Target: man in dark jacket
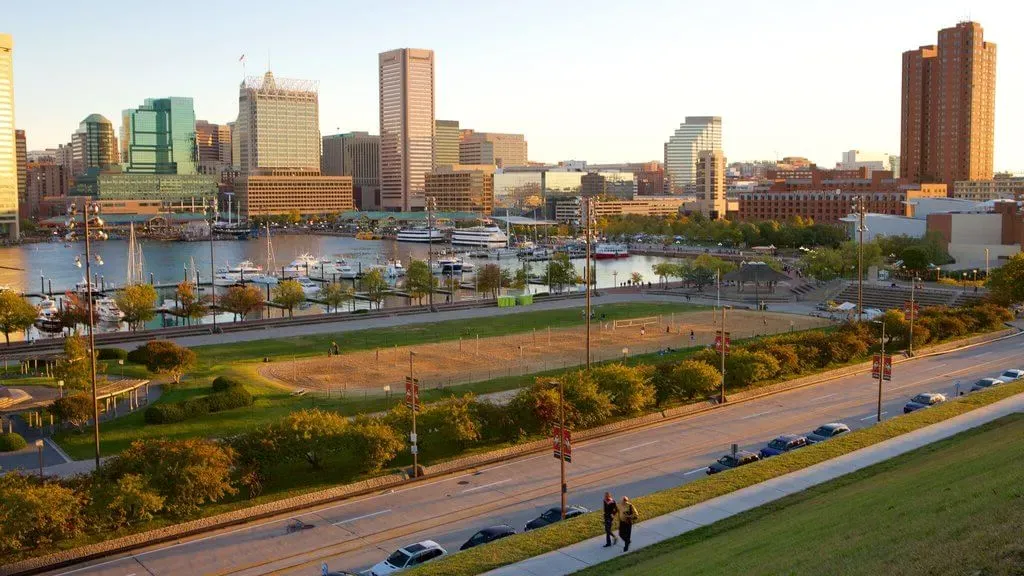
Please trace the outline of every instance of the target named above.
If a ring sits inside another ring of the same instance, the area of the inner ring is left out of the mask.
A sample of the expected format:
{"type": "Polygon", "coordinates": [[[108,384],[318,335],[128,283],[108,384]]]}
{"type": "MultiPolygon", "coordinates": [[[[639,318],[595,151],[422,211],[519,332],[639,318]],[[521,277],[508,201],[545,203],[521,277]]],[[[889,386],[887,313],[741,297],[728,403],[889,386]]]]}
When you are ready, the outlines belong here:
{"type": "Polygon", "coordinates": [[[603,506],[603,512],[604,526],[606,538],[606,542],[605,547],[609,547],[617,543],[618,539],[613,533],[612,528],[614,518],[618,515],[619,509],[616,501],[610,492],[606,492],[604,497],[603,506]]]}

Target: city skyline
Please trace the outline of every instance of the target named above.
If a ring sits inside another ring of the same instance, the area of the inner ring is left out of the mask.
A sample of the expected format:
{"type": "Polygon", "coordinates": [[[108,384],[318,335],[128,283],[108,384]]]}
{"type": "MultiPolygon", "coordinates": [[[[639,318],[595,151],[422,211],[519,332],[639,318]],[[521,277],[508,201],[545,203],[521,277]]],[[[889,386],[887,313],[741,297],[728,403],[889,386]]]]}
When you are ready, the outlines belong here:
{"type": "MultiPolygon", "coordinates": [[[[663,142],[688,114],[723,116],[727,160],[755,160],[797,155],[827,167],[839,161],[841,152],[852,148],[899,153],[901,53],[916,46],[934,43],[935,31],[969,18],[985,26],[986,38],[1000,46],[999,85],[996,96],[995,170],[1024,170],[1024,135],[1013,129],[1024,117],[1014,104],[1024,98],[1024,82],[1010,73],[1024,56],[1010,25],[1024,9],[995,2],[973,3],[970,14],[954,2],[904,5],[864,2],[854,12],[806,3],[782,15],[769,7],[747,2],[724,18],[707,6],[654,3],[626,8],[599,2],[571,18],[535,19],[529,6],[510,14],[493,7],[454,8],[448,4],[424,15],[396,9],[386,4],[353,11],[323,3],[307,3],[324,18],[307,19],[308,10],[273,15],[258,1],[252,10],[203,5],[203,11],[184,9],[167,17],[183,27],[198,14],[211,22],[233,18],[232,30],[248,30],[244,37],[232,34],[211,37],[194,25],[181,37],[165,40],[132,26],[117,27],[86,7],[67,6],[47,20],[30,17],[28,2],[17,1],[10,9],[10,32],[20,48],[15,52],[17,128],[26,130],[29,150],[57,146],[88,113],[118,118],[119,111],[153,96],[187,96],[195,100],[196,117],[219,123],[235,120],[237,87],[244,73],[238,57],[247,53],[246,75],[263,74],[268,66],[279,75],[321,81],[321,134],[377,129],[376,53],[404,46],[432,49],[437,57],[436,118],[449,118],[482,131],[527,134],[532,160],[639,161],[661,159],[663,142]],[[72,53],[62,48],[61,36],[75,26],[95,26],[97,41],[93,50],[72,53]],[[608,23],[642,17],[646,29],[629,43],[604,42],[608,23]],[[176,44],[175,59],[155,60],[111,47],[145,39],[160,54],[164,42],[176,44]],[[590,70],[639,71],[628,82],[603,82],[601,91],[581,89],[590,70]],[[704,45],[714,39],[716,54],[687,61],[688,47],[704,45]],[[338,36],[331,13],[343,14],[349,34],[338,36]],[[448,35],[435,21],[463,27],[466,34],[448,35]],[[74,86],[75,97],[68,100],[64,86],[74,86]]],[[[124,9],[121,19],[146,18],[144,13],[124,9]]]]}

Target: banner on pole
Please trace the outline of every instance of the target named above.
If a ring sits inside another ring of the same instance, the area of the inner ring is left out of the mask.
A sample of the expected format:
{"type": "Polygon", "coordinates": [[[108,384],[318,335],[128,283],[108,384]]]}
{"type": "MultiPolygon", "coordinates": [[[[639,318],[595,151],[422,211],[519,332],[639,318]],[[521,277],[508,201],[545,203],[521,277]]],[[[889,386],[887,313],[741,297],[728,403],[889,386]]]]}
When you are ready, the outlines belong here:
{"type": "Polygon", "coordinates": [[[892,377],[892,356],[887,354],[883,359],[880,354],[876,354],[873,356],[872,367],[872,378],[877,380],[880,376],[882,380],[891,381],[892,377]]]}
{"type": "Polygon", "coordinates": [[[572,459],[571,433],[569,429],[564,429],[557,425],[553,427],[552,439],[553,441],[553,456],[557,459],[561,458],[566,462],[571,463],[572,459]]]}
{"type": "MultiPolygon", "coordinates": [[[[722,344],[723,340],[722,331],[716,331],[714,343],[714,348],[716,352],[722,352],[722,344]]],[[[731,345],[731,338],[729,332],[725,332],[724,339],[725,352],[729,353],[731,345]]]]}
{"type": "Polygon", "coordinates": [[[418,401],[418,379],[410,377],[406,377],[405,382],[405,405],[411,409],[419,411],[420,407],[418,401]]]}

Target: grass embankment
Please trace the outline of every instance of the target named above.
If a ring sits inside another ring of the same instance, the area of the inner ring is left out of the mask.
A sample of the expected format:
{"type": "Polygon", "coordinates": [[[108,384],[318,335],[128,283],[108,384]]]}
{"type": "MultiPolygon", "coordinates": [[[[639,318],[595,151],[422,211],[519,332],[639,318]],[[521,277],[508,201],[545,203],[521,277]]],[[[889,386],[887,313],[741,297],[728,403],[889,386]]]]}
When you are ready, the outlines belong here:
{"type": "MultiPolygon", "coordinates": [[[[350,394],[343,398],[293,397],[289,391],[272,385],[256,373],[264,356],[300,358],[323,355],[332,341],[336,341],[342,352],[456,340],[460,337],[486,337],[528,332],[536,328],[559,328],[582,325],[584,321],[579,307],[431,323],[421,323],[395,327],[195,347],[199,363],[180,386],[165,391],[160,401],[179,401],[209,393],[209,385],[213,378],[222,375],[239,377],[256,399],[252,407],[207,415],[179,423],[145,426],[141,410],[101,425],[103,455],[117,454],[135,440],[153,438],[225,437],[240,433],[255,426],[275,421],[298,409],[318,407],[349,415],[385,411],[401,399],[393,394],[390,398],[350,394]]],[[[691,311],[704,307],[670,303],[623,303],[594,307],[598,317],[604,313],[606,321],[691,311]]],[[[470,392],[481,394],[523,387],[540,374],[501,378],[442,389],[421,390],[423,402],[432,402],[451,395],[470,392]]],[[[75,459],[90,459],[95,452],[90,435],[64,431],[54,437],[64,450],[75,459]]],[[[127,363],[124,374],[145,377],[143,368],[127,363]]],[[[108,374],[118,374],[120,367],[110,362],[108,374]]]]}
{"type": "MultiPolygon", "coordinates": [[[[866,429],[856,431],[842,437],[714,476],[702,478],[678,487],[634,499],[646,520],[705,501],[822,462],[959,415],[1023,392],[1024,382],[1017,382],[963,397],[933,408],[894,418],[866,429]]],[[[603,534],[601,513],[591,513],[580,517],[472,549],[410,571],[410,576],[469,576],[482,573],[498,567],[520,561],[603,534]]],[[[772,554],[776,545],[807,546],[803,539],[794,537],[780,543],[765,538],[760,544],[768,554],[772,554]]],[[[866,514],[862,511],[842,519],[848,522],[861,522],[866,514]]],[[[1008,466],[1019,465],[1020,459],[1009,457],[1008,466]]],[[[927,546],[925,552],[939,550],[927,546]]],[[[824,573],[843,573],[826,569],[824,573]]],[[[875,573],[899,572],[884,570],[875,573]]],[[[636,530],[643,530],[642,523],[636,530]]],[[[746,573],[740,569],[734,573],[746,573]]]]}
{"type": "Polygon", "coordinates": [[[580,576],[623,576],[657,574],[865,574],[1024,574],[1024,547],[1020,539],[1024,529],[1024,465],[1024,414],[1015,414],[924,448],[677,537],[641,551],[579,572],[580,576]]]}

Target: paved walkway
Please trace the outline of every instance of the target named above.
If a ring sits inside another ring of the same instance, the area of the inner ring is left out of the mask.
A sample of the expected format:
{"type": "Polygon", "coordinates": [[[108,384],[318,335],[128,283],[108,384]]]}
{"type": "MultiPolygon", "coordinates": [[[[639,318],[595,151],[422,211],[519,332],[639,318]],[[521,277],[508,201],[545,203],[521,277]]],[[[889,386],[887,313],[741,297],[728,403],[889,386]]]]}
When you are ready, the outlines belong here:
{"type": "MultiPolygon", "coordinates": [[[[674,512],[638,523],[634,528],[631,552],[674,537],[779,499],[900,455],[1014,413],[1024,412],[1024,393],[1002,401],[819,464],[674,512]]],[[[555,576],[569,574],[609,560],[622,554],[621,546],[604,548],[605,536],[601,535],[565,548],[487,572],[485,576],[555,576]]]]}

